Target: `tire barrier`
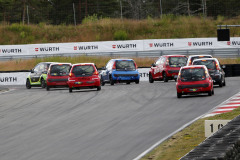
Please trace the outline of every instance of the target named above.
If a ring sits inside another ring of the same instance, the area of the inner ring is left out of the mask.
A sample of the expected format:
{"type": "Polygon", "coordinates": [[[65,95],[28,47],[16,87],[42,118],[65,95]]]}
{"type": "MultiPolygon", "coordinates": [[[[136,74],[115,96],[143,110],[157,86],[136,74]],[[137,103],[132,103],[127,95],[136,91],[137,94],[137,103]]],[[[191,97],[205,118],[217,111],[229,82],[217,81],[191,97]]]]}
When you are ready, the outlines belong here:
{"type": "Polygon", "coordinates": [[[240,76],[240,64],[228,64],[224,65],[226,67],[224,68],[223,69],[225,73],[226,78],[227,77],[231,77],[240,76]]]}
{"type": "Polygon", "coordinates": [[[240,115],[239,115],[215,133],[204,141],[198,146],[183,157],[179,160],[239,160],[240,158],[240,115]]]}

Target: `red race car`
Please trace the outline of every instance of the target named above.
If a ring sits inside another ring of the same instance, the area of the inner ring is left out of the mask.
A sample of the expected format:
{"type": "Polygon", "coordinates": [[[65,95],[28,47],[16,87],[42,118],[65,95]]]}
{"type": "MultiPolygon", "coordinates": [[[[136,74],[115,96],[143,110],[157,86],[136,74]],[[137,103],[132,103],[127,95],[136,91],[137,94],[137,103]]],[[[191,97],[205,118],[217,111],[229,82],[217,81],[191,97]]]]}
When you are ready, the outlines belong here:
{"type": "Polygon", "coordinates": [[[71,63],[54,63],[50,65],[49,68],[47,75],[46,84],[46,90],[48,91],[51,89],[49,88],[62,87],[68,87],[68,82],[67,84],[69,72],[71,68],[71,63]]]}
{"type": "Polygon", "coordinates": [[[68,79],[69,92],[72,92],[73,89],[82,89],[89,88],[91,89],[96,88],[98,92],[99,90],[100,92],[101,88],[100,77],[96,67],[94,63],[78,63],[80,64],[76,64],[72,65],[68,79]]]}
{"type": "Polygon", "coordinates": [[[161,81],[168,82],[168,80],[176,80],[177,78],[177,76],[181,67],[186,65],[187,61],[187,57],[184,55],[163,55],[165,56],[161,56],[154,64],[153,63],[149,72],[149,82],[152,83],[155,81],[161,81]]]}
{"type": "Polygon", "coordinates": [[[177,93],[177,97],[181,99],[182,95],[192,94],[201,93],[208,93],[209,96],[212,96],[214,94],[213,81],[210,75],[209,74],[208,70],[205,65],[194,65],[190,66],[186,66],[181,68],[177,79],[176,87],[177,93]]]}

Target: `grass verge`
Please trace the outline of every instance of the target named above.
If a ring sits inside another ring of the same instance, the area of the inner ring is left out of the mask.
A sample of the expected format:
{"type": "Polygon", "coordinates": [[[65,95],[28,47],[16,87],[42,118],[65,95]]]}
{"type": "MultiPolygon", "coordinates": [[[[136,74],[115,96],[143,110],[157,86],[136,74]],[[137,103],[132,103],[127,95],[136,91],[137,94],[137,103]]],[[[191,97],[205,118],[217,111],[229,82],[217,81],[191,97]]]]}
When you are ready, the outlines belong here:
{"type": "MultiPolygon", "coordinates": [[[[8,61],[4,61],[0,62],[0,71],[13,71],[24,70],[28,70],[32,69],[35,65],[41,62],[66,62],[74,64],[77,63],[85,63],[89,62],[94,63],[100,68],[106,65],[106,64],[110,59],[115,58],[120,58],[118,57],[114,57],[94,56],[83,56],[67,57],[51,56],[53,57],[40,58],[30,59],[26,60],[22,59],[8,61]]],[[[140,67],[149,67],[150,69],[151,64],[155,62],[157,59],[157,57],[130,57],[132,59],[134,59],[139,68],[140,67]]],[[[240,58],[232,59],[227,59],[219,58],[220,63],[223,64],[240,64],[240,58]]]]}
{"type": "Polygon", "coordinates": [[[196,121],[190,125],[174,135],[162,143],[142,158],[141,160],[178,160],[197,146],[206,139],[205,136],[204,128],[204,124],[205,120],[231,120],[235,118],[236,116],[240,115],[240,108],[238,108],[234,110],[233,111],[221,114],[211,117],[203,118],[196,121]]]}

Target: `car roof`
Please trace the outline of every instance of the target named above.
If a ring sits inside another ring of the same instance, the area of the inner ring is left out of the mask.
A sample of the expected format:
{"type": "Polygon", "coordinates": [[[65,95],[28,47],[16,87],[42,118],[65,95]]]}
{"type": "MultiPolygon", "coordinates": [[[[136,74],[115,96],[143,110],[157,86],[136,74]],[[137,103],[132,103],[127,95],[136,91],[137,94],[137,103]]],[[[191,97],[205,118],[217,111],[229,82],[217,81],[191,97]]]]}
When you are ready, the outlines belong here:
{"type": "Polygon", "coordinates": [[[181,67],[181,69],[185,69],[198,68],[202,68],[207,69],[205,65],[190,65],[192,66],[187,66],[181,67]]]}
{"type": "Polygon", "coordinates": [[[133,59],[112,59],[110,60],[119,61],[123,61],[121,60],[128,61],[133,61],[133,59]]]}
{"type": "Polygon", "coordinates": [[[95,66],[95,64],[93,63],[79,63],[71,65],[73,66],[86,65],[91,65],[95,66]]]}
{"type": "Polygon", "coordinates": [[[162,55],[165,57],[188,57],[185,55],[162,55]]]}
{"type": "Polygon", "coordinates": [[[207,60],[213,60],[218,61],[217,58],[202,58],[198,59],[196,59],[192,62],[196,61],[207,60]]]}
{"type": "Polygon", "coordinates": [[[190,58],[194,57],[205,56],[211,56],[212,58],[212,55],[190,55],[189,58],[192,57],[190,58]]]}
{"type": "Polygon", "coordinates": [[[51,63],[51,65],[57,65],[62,64],[66,64],[73,65],[71,63],[51,63]]]}

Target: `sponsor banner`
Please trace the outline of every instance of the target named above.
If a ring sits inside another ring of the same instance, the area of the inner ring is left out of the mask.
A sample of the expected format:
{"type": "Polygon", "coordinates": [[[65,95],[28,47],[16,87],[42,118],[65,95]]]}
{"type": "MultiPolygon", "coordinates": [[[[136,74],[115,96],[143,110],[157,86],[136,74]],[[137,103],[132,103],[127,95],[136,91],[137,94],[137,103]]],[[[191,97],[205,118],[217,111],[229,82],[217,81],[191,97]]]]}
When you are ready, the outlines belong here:
{"type": "Polygon", "coordinates": [[[230,41],[226,42],[227,41],[221,42],[217,41],[217,38],[197,38],[175,39],[160,39],[140,40],[118,41],[91,42],[67,43],[53,43],[41,44],[19,45],[0,45],[0,56],[23,55],[33,55],[56,54],[65,54],[69,53],[70,54],[77,53],[75,54],[88,53],[116,52],[138,51],[169,50],[180,50],[203,49],[212,49],[235,48],[240,48],[240,37],[233,37],[230,41]]]}
{"type": "MultiPolygon", "coordinates": [[[[26,79],[30,72],[11,72],[9,73],[0,73],[0,85],[25,85],[26,83],[26,79]]],[[[140,74],[140,81],[148,81],[148,77],[150,68],[139,68],[138,70],[140,74]]]]}
{"type": "Polygon", "coordinates": [[[0,85],[25,85],[26,83],[26,79],[28,75],[31,72],[12,72],[8,73],[0,73],[0,85]]]}
{"type": "Polygon", "coordinates": [[[138,69],[140,76],[140,81],[149,81],[149,72],[150,68],[140,68],[138,69]]]}

